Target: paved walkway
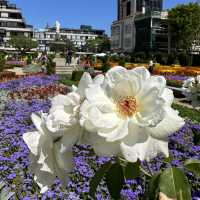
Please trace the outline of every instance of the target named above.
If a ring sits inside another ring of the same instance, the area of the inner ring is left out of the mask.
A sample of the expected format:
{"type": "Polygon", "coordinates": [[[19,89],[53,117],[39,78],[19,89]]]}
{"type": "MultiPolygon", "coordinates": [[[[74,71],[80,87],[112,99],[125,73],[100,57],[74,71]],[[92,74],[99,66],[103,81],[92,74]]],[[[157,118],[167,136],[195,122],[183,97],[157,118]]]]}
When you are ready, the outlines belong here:
{"type": "Polygon", "coordinates": [[[56,64],[56,74],[72,74],[73,71],[76,70],[77,65],[76,64],[76,59],[73,58],[72,61],[71,65],[66,65],[66,61],[65,58],[55,58],[54,61],[56,64]]]}

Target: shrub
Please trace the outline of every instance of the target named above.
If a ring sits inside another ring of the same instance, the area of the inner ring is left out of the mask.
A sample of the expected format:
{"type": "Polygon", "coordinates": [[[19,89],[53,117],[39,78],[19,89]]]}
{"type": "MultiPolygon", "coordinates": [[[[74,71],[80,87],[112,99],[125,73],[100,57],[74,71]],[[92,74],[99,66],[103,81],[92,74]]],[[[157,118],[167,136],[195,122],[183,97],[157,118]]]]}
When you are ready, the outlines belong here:
{"type": "Polygon", "coordinates": [[[109,65],[110,64],[106,64],[102,66],[101,69],[102,72],[105,73],[111,68],[109,65]]]}
{"type": "Polygon", "coordinates": [[[74,81],[80,81],[81,78],[84,72],[85,71],[82,70],[78,71],[73,71],[71,80],[74,81]]]}
{"type": "Polygon", "coordinates": [[[170,65],[174,64],[176,57],[174,53],[172,53],[168,55],[168,57],[167,64],[170,65]]]}
{"type": "Polygon", "coordinates": [[[78,85],[78,81],[72,81],[72,79],[71,75],[60,75],[59,82],[67,86],[78,85]]]}
{"type": "Polygon", "coordinates": [[[184,52],[181,53],[180,52],[177,56],[180,63],[180,65],[186,66],[187,65],[191,65],[190,59],[191,60],[189,55],[184,52]]]}
{"type": "Polygon", "coordinates": [[[2,53],[0,53],[0,72],[2,72],[4,68],[5,62],[6,62],[5,59],[5,55],[2,53]]]}
{"type": "Polygon", "coordinates": [[[157,62],[163,65],[166,65],[168,62],[168,54],[160,52],[156,52],[158,53],[155,53],[155,58],[157,62]]]}
{"type": "Polygon", "coordinates": [[[27,63],[28,65],[32,63],[32,56],[30,55],[28,55],[27,59],[27,63]]]}
{"type": "Polygon", "coordinates": [[[53,61],[53,60],[49,58],[49,59],[46,66],[46,70],[48,75],[54,74],[55,72],[56,63],[54,62],[53,61]]]}
{"type": "Polygon", "coordinates": [[[126,62],[124,61],[126,60],[122,59],[119,61],[119,66],[125,67],[126,62]]]}
{"type": "Polygon", "coordinates": [[[36,59],[38,56],[39,55],[38,52],[34,52],[32,55],[32,59],[36,59]]]}
{"type": "Polygon", "coordinates": [[[120,59],[118,55],[111,55],[110,60],[112,62],[119,62],[120,59]]]}
{"type": "Polygon", "coordinates": [[[146,62],[146,56],[145,52],[137,52],[136,54],[135,52],[134,58],[135,56],[135,60],[137,63],[141,63],[146,62]]]}

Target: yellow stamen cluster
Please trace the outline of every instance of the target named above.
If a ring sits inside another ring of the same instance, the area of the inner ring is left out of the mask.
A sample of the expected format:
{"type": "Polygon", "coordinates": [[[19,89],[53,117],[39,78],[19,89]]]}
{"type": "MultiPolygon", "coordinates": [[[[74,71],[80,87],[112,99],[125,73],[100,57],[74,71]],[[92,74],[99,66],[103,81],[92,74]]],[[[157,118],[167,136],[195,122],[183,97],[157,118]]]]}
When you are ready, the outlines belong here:
{"type": "Polygon", "coordinates": [[[132,117],[137,111],[137,105],[136,98],[132,96],[127,96],[125,97],[120,97],[120,99],[118,100],[116,104],[117,108],[117,111],[121,117],[125,118],[128,117],[132,117]]]}

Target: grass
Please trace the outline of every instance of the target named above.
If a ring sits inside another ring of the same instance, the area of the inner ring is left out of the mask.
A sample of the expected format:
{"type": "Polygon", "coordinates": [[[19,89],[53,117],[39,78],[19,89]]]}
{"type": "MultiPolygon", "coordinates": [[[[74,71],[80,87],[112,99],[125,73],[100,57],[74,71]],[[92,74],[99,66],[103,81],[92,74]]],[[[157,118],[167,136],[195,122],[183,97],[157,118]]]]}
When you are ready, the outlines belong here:
{"type": "Polygon", "coordinates": [[[193,109],[183,106],[177,104],[173,104],[173,106],[172,107],[177,110],[179,111],[179,115],[184,118],[187,118],[193,121],[200,123],[200,111],[198,110],[193,109]]]}
{"type": "Polygon", "coordinates": [[[60,75],[60,77],[59,82],[65,85],[69,86],[76,85],[77,86],[78,85],[78,81],[74,81],[71,79],[71,75],[60,75]]]}

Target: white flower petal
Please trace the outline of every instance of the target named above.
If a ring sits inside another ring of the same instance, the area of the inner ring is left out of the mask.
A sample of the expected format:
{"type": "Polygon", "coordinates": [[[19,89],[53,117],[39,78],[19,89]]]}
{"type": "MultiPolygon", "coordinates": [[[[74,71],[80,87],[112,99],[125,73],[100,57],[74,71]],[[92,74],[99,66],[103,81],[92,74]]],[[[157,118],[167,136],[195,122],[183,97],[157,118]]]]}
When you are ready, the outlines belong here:
{"type": "Polygon", "coordinates": [[[103,136],[101,137],[105,137],[107,142],[114,142],[119,140],[122,139],[128,135],[128,122],[129,124],[128,120],[124,121],[119,122],[118,126],[114,129],[109,130],[109,131],[106,129],[100,129],[102,130],[98,131],[98,135],[103,136]]]}
{"type": "Polygon", "coordinates": [[[56,176],[48,173],[46,172],[41,171],[37,171],[34,176],[34,180],[36,181],[38,185],[41,189],[42,190],[39,192],[44,193],[49,189],[50,189],[51,186],[56,178],[56,176]]]}
{"type": "Polygon", "coordinates": [[[138,159],[142,161],[146,160],[149,161],[158,155],[158,153],[162,153],[167,157],[169,156],[168,149],[168,142],[163,140],[158,140],[151,137],[148,137],[145,142],[136,143],[135,145],[131,146],[128,145],[122,142],[120,145],[122,153],[126,160],[133,163],[137,161],[138,159]]]}
{"type": "Polygon", "coordinates": [[[116,127],[119,122],[119,118],[117,117],[115,113],[106,113],[104,114],[100,112],[98,108],[94,107],[92,107],[88,112],[88,116],[91,120],[91,123],[98,129],[104,128],[107,129],[111,129],[116,127]]]}
{"type": "Polygon", "coordinates": [[[122,97],[134,96],[136,95],[135,90],[133,87],[133,85],[131,81],[129,80],[122,80],[117,83],[116,84],[113,88],[109,88],[111,89],[109,92],[108,87],[106,91],[108,96],[114,100],[112,101],[116,101],[118,100],[122,97]]]}
{"type": "Polygon", "coordinates": [[[167,88],[165,88],[162,94],[162,97],[165,101],[168,106],[171,106],[174,100],[174,95],[172,90],[167,88]]]}
{"type": "Polygon", "coordinates": [[[148,81],[146,80],[150,79],[151,76],[148,70],[144,67],[139,67],[135,68],[129,71],[130,74],[134,73],[138,74],[138,75],[142,81],[148,81]]]}
{"type": "Polygon", "coordinates": [[[54,143],[54,152],[56,161],[58,166],[60,170],[64,170],[66,173],[70,173],[73,169],[74,168],[73,153],[72,148],[71,150],[68,146],[66,147],[61,141],[54,143]]]}
{"type": "Polygon", "coordinates": [[[77,92],[78,92],[81,97],[85,97],[85,89],[88,88],[89,85],[93,83],[93,81],[89,73],[85,72],[82,77],[79,83],[77,92]]]}
{"type": "Polygon", "coordinates": [[[55,134],[55,136],[62,136],[65,132],[65,130],[74,125],[77,124],[77,120],[76,120],[75,116],[72,115],[66,112],[62,109],[56,109],[53,113],[48,116],[45,123],[46,127],[50,132],[55,134]]]}
{"type": "Polygon", "coordinates": [[[179,117],[177,111],[174,110],[170,107],[165,107],[166,116],[165,117],[157,126],[152,128],[148,127],[147,130],[151,135],[153,137],[159,139],[165,139],[170,135],[179,130],[185,123],[183,118],[179,117]]]}
{"type": "Polygon", "coordinates": [[[32,121],[36,128],[40,133],[41,134],[43,134],[43,129],[42,124],[43,122],[41,118],[39,118],[41,117],[35,114],[32,114],[31,117],[32,121]]]}
{"type": "Polygon", "coordinates": [[[108,142],[103,138],[99,136],[95,133],[88,133],[87,138],[87,143],[91,145],[94,149],[95,153],[100,156],[111,156],[118,155],[120,153],[119,142],[108,142]]]}
{"type": "Polygon", "coordinates": [[[105,102],[111,104],[112,104],[111,100],[108,98],[100,86],[95,84],[96,85],[94,85],[91,87],[87,89],[86,90],[86,96],[87,100],[91,103],[98,102],[105,102]]]}
{"type": "Polygon", "coordinates": [[[115,84],[122,80],[124,78],[127,71],[124,67],[118,66],[112,68],[106,73],[105,78],[105,80],[103,84],[103,88],[110,87],[116,86],[115,85],[115,84]]]}
{"type": "Polygon", "coordinates": [[[65,147],[65,148],[69,149],[73,149],[71,148],[81,139],[83,130],[82,129],[79,125],[75,125],[77,126],[74,126],[69,129],[67,129],[61,140],[61,142],[65,147]]]}
{"type": "Polygon", "coordinates": [[[37,132],[30,132],[23,134],[23,139],[28,147],[31,153],[35,155],[35,156],[38,155],[38,149],[41,136],[41,134],[40,133],[36,131],[37,132]]]}
{"type": "Polygon", "coordinates": [[[94,84],[101,85],[103,84],[104,80],[104,75],[102,74],[98,75],[93,79],[94,84]]]}
{"type": "Polygon", "coordinates": [[[151,76],[149,81],[147,81],[146,88],[147,90],[148,86],[150,89],[150,87],[152,88],[154,87],[158,89],[159,91],[159,95],[161,95],[166,87],[166,79],[162,76],[151,76]]]}

